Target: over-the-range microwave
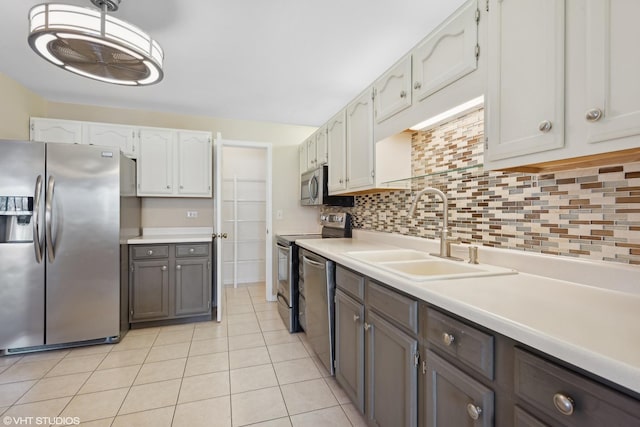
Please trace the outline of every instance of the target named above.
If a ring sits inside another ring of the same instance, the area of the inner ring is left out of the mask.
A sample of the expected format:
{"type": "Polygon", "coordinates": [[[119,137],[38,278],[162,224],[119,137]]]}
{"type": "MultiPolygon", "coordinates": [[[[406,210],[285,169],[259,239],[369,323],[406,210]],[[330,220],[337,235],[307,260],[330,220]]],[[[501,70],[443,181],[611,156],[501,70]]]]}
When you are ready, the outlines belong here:
{"type": "Polygon", "coordinates": [[[317,169],[308,172],[301,175],[301,205],[306,206],[328,205],[333,206],[354,207],[354,196],[329,196],[328,191],[328,166],[325,165],[317,169]]]}

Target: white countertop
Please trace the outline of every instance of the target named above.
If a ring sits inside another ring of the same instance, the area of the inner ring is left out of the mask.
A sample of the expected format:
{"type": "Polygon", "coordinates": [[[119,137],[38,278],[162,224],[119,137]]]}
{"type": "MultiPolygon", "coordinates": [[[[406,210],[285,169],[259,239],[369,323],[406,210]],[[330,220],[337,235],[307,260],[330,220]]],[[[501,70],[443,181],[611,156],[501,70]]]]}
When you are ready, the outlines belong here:
{"type": "Polygon", "coordinates": [[[208,227],[174,228],[144,228],[141,236],[134,237],[127,240],[127,244],[150,244],[173,243],[208,243],[212,241],[212,237],[213,229],[208,227]]]}
{"type": "MultiPolygon", "coordinates": [[[[384,233],[354,232],[354,239],[307,239],[298,241],[298,245],[397,289],[470,320],[640,394],[640,267],[578,260],[490,248],[479,248],[479,263],[500,259],[499,265],[514,268],[521,273],[512,275],[420,282],[415,282],[345,255],[348,251],[374,250],[404,247],[437,253],[437,240],[398,237],[384,233]]],[[[456,254],[464,256],[466,248],[459,245],[456,254]]]]}

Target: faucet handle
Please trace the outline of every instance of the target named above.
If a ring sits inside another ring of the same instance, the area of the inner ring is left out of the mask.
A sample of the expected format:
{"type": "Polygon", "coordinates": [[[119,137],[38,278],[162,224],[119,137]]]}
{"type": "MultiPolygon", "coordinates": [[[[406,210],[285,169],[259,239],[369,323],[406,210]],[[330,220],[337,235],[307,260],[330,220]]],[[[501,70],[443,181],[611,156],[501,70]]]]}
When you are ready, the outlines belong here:
{"type": "Polygon", "coordinates": [[[468,251],[469,249],[469,263],[472,264],[479,264],[478,257],[478,246],[472,245],[473,246],[469,246],[468,251]]]}

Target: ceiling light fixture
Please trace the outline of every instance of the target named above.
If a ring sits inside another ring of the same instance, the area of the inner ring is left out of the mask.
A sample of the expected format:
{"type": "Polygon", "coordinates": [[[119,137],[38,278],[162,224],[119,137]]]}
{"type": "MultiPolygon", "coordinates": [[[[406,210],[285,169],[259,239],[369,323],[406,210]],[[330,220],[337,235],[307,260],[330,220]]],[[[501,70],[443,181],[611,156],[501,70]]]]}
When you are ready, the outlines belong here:
{"type": "Polygon", "coordinates": [[[63,4],[49,3],[34,6],[29,12],[30,30],[28,41],[32,49],[45,59],[59,67],[82,76],[108,83],[135,86],[149,85],[157,83],[163,79],[163,51],[158,43],[142,30],[128,23],[108,15],[107,12],[115,12],[118,8],[121,0],[90,0],[99,10],[63,4]]]}

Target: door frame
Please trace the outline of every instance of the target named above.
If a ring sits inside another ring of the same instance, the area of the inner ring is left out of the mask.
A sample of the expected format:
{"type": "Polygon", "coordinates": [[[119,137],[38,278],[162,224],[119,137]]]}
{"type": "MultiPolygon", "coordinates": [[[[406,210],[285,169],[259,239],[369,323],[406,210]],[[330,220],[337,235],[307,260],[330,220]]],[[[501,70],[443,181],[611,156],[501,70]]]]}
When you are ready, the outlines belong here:
{"type": "MultiPolygon", "coordinates": [[[[227,147],[249,148],[265,150],[266,157],[265,220],[265,274],[266,296],[267,301],[276,301],[273,291],[273,235],[272,212],[272,189],[273,147],[272,143],[237,140],[231,140],[223,139],[222,135],[218,131],[215,141],[215,184],[214,208],[217,232],[221,232],[222,183],[222,148],[227,147]]],[[[222,288],[223,284],[222,269],[222,255],[221,250],[222,244],[220,238],[216,243],[218,248],[216,260],[216,290],[218,298],[218,321],[221,321],[222,301],[222,288]]]]}

